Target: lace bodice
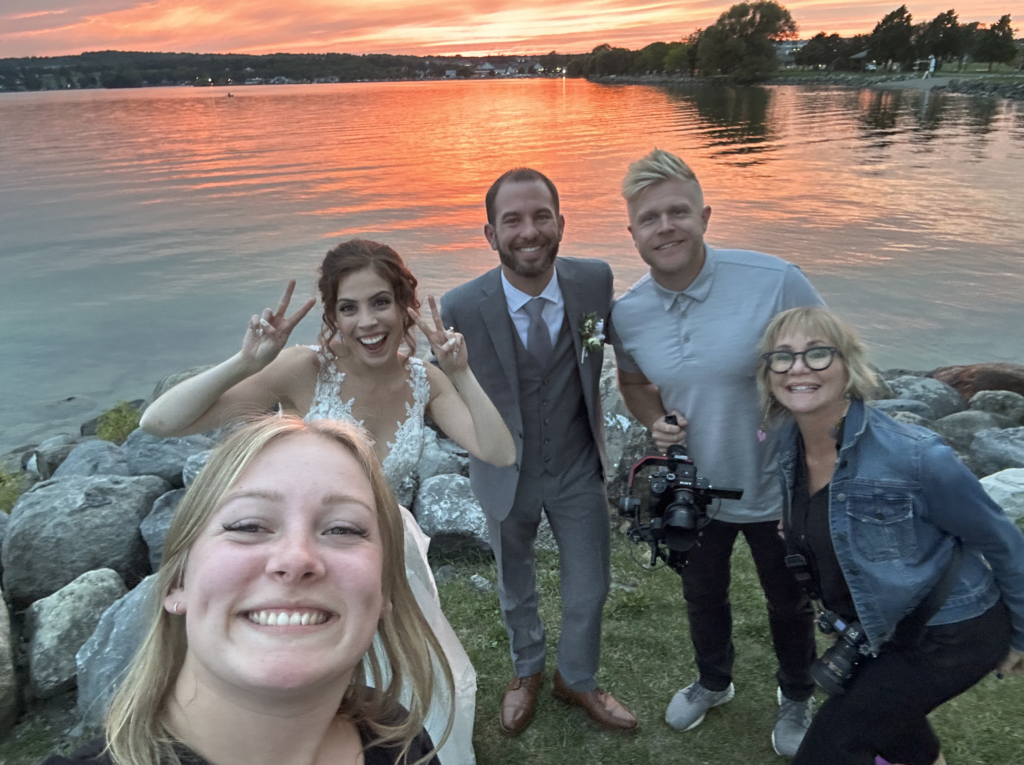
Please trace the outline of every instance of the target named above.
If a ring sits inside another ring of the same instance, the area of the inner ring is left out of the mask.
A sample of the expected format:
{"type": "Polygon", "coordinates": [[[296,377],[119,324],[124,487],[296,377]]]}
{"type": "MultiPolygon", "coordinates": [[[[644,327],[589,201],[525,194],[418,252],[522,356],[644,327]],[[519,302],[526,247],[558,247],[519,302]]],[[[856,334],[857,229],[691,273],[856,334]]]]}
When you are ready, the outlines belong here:
{"type": "MultiPolygon", "coordinates": [[[[411,503],[415,491],[416,469],[424,448],[425,435],[424,414],[430,395],[429,384],[423,362],[419,359],[411,357],[407,360],[408,383],[413,392],[413,403],[406,403],[406,420],[399,423],[393,442],[387,442],[389,451],[382,464],[383,472],[400,504],[407,506],[411,503]]],[[[338,370],[329,352],[325,352],[318,346],[310,346],[317,354],[320,367],[313,399],[305,420],[331,419],[355,423],[362,426],[362,421],[356,420],[352,414],[353,398],[343,402],[340,393],[345,374],[338,370]]]]}

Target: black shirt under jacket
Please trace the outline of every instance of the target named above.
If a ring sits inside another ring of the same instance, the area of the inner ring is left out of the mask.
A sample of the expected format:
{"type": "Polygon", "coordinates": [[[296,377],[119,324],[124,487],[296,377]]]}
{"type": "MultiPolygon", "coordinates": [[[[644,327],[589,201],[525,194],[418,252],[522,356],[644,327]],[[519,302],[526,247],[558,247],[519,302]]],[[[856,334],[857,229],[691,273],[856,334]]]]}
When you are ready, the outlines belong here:
{"type": "Polygon", "coordinates": [[[826,484],[811,497],[809,490],[809,476],[802,437],[798,437],[798,450],[789,531],[799,551],[807,560],[824,607],[838,615],[848,622],[858,620],[853,600],[838,560],[830,533],[829,512],[829,498],[830,484],[826,484]]]}

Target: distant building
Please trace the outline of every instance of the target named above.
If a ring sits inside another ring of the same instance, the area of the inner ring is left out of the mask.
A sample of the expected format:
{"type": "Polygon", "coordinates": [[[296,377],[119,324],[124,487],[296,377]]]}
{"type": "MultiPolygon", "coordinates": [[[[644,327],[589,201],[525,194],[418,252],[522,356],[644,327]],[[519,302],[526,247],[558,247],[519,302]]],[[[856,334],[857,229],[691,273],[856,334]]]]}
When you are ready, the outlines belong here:
{"type": "Polygon", "coordinates": [[[807,44],[808,40],[787,40],[783,41],[775,41],[774,46],[777,59],[780,65],[788,68],[795,65],[795,54],[807,44]]]}

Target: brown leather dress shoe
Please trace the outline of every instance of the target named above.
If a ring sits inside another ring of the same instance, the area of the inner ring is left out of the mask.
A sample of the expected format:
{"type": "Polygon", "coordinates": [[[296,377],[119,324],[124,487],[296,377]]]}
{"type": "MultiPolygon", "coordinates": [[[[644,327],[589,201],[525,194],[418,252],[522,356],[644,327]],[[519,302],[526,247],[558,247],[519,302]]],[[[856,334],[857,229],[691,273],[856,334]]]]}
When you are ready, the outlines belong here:
{"type": "Polygon", "coordinates": [[[518,736],[527,728],[533,718],[538,694],[544,680],[543,671],[526,677],[514,677],[509,684],[502,701],[499,720],[501,731],[507,736],[518,736]]]}
{"type": "Polygon", "coordinates": [[[567,705],[580,707],[601,727],[607,730],[631,733],[636,731],[638,722],[634,715],[630,712],[608,692],[600,688],[596,688],[588,692],[575,691],[566,684],[557,670],[554,679],[554,696],[567,705]]]}

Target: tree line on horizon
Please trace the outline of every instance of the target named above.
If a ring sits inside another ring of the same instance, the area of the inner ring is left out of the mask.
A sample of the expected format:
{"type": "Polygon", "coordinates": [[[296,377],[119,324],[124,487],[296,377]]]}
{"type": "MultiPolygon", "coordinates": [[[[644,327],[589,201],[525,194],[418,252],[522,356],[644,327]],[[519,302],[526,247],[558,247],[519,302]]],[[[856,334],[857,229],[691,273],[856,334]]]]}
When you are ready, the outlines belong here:
{"type": "MultiPolygon", "coordinates": [[[[0,59],[0,90],[28,90],[99,87],[112,88],[175,84],[226,85],[280,78],[294,82],[334,81],[339,82],[440,77],[453,70],[459,78],[473,76],[473,68],[460,62],[461,56],[439,58],[380,54],[269,54],[265,55],[162,53],[103,51],[67,57],[0,59]]],[[[712,26],[695,30],[677,42],[654,42],[636,51],[604,44],[585,54],[560,54],[554,51],[538,59],[543,71],[571,77],[601,77],[668,73],[695,76],[724,76],[739,82],[754,82],[770,76],[778,67],[776,43],[796,39],[798,27],[787,9],[773,0],[733,4],[712,26]]],[[[796,66],[834,71],[857,70],[864,66],[854,55],[893,70],[905,67],[933,55],[940,71],[943,65],[970,60],[990,64],[1011,62],[1021,54],[1008,13],[990,26],[978,21],[961,24],[956,10],[949,10],[917,25],[905,4],[878,21],[872,33],[845,38],[820,31],[793,54],[796,66]]],[[[516,60],[517,56],[492,56],[490,60],[516,60]]]]}
{"type": "MultiPolygon", "coordinates": [[[[682,42],[654,42],[637,51],[602,44],[583,56],[559,58],[555,51],[540,59],[543,67],[550,63],[564,66],[568,76],[602,77],[667,73],[710,76],[724,75],[741,82],[753,82],[771,75],[779,68],[775,44],[797,38],[797,26],[788,10],[772,0],[735,4],[710,27],[693,31],[682,42]]],[[[960,69],[967,60],[990,64],[1009,63],[1022,54],[1016,42],[1009,13],[990,26],[978,21],[962,24],[953,8],[928,21],[915,24],[906,4],[881,18],[871,33],[845,38],[820,32],[794,53],[794,65],[832,71],[854,71],[864,68],[855,55],[889,69],[901,69],[934,55],[938,68],[955,62],[960,69]]]]}

